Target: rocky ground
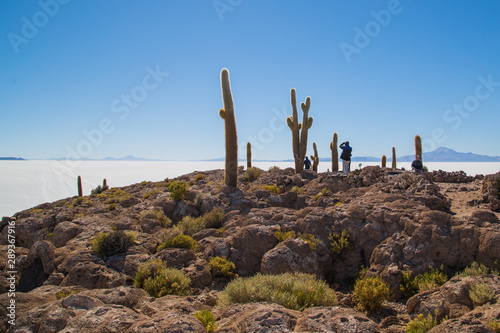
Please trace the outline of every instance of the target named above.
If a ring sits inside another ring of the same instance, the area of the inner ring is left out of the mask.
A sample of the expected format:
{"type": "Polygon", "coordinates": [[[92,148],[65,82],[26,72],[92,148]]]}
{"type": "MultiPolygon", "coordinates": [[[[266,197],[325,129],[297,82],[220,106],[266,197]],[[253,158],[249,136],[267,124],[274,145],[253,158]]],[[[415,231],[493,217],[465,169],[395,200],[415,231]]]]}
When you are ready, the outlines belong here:
{"type": "Polygon", "coordinates": [[[12,218],[3,218],[0,227],[0,269],[0,331],[19,332],[206,332],[205,327],[192,315],[199,310],[210,310],[217,316],[217,332],[404,332],[408,322],[420,314],[434,314],[436,309],[448,319],[430,332],[495,332],[487,323],[500,319],[500,278],[493,274],[473,278],[453,276],[475,261],[498,269],[500,234],[497,177],[469,177],[462,173],[435,172],[422,175],[377,167],[367,167],[346,177],[340,174],[306,171],[295,175],[293,169],[265,171],[253,182],[244,171],[240,173],[238,190],[223,185],[223,170],[197,172],[175,179],[189,183],[186,199],[179,201],[171,200],[167,182],[146,182],[104,192],[100,195],[66,199],[41,205],[18,213],[12,218]],[[337,291],[339,306],[310,308],[301,312],[266,303],[235,304],[225,308],[216,306],[220,292],[230,280],[211,277],[208,260],[215,256],[224,257],[233,262],[240,277],[259,273],[306,272],[326,281],[337,291]],[[199,216],[221,206],[225,212],[224,229],[205,229],[193,235],[198,243],[198,251],[170,248],[156,252],[168,229],[157,220],[143,217],[142,211],[154,210],[162,212],[176,224],[185,216],[199,216]],[[192,281],[191,295],[154,298],[132,284],[139,265],[155,258],[165,259],[169,266],[181,269],[192,281]],[[352,297],[353,279],[361,267],[369,268],[367,275],[378,275],[391,286],[391,299],[383,303],[380,309],[366,313],[356,310],[352,297]],[[417,275],[428,270],[429,266],[442,268],[452,278],[441,286],[406,299],[399,288],[405,270],[417,275]],[[137,232],[137,239],[127,252],[101,259],[91,249],[91,242],[97,233],[131,229],[137,232]],[[468,291],[478,281],[487,284],[494,293],[493,301],[480,306],[470,299],[468,291]],[[9,295],[9,230],[15,230],[15,288],[15,298],[9,295]],[[339,253],[331,253],[329,237],[333,230],[339,233],[345,230],[349,236],[350,247],[339,253]],[[277,230],[313,235],[319,241],[314,250],[302,238],[290,238],[280,243],[273,234],[277,230]],[[15,299],[15,326],[8,325],[9,304],[15,299]],[[280,194],[275,193],[262,185],[275,185],[280,194]]]}

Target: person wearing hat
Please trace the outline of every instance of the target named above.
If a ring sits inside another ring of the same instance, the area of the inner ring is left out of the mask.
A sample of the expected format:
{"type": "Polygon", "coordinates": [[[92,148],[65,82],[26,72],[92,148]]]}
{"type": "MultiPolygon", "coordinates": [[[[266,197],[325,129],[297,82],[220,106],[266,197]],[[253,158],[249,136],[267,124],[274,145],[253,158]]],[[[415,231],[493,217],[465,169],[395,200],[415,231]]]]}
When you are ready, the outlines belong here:
{"type": "Polygon", "coordinates": [[[416,174],[422,174],[423,172],[423,165],[419,155],[416,155],[416,160],[413,161],[411,165],[412,169],[415,173],[416,174]]]}
{"type": "Polygon", "coordinates": [[[342,153],[340,157],[342,159],[343,163],[343,174],[348,175],[350,168],[352,149],[353,148],[349,146],[349,142],[345,141],[339,146],[342,150],[342,153]]]}

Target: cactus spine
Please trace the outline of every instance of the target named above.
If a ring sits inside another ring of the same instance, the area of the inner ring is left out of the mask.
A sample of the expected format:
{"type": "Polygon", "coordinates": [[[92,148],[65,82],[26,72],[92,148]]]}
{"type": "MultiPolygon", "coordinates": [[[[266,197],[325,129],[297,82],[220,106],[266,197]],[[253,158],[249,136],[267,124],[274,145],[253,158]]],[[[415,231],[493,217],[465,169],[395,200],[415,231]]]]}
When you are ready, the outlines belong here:
{"type": "Polygon", "coordinates": [[[339,168],[338,161],[339,157],[338,156],[338,152],[337,148],[338,144],[338,135],[336,132],[333,134],[333,138],[331,143],[330,144],[330,148],[332,151],[332,172],[337,172],[339,168]]]}
{"type": "Polygon", "coordinates": [[[302,123],[299,123],[296,103],[296,91],[292,87],[291,92],[292,116],[287,117],[287,123],[292,132],[292,143],[295,165],[295,172],[299,173],[303,171],[303,164],[307,149],[307,143],[308,129],[312,126],[313,118],[308,116],[311,101],[310,97],[307,97],[305,103],[301,102],[301,108],[303,112],[303,119],[302,123]]]}
{"type": "Polygon", "coordinates": [[[82,197],[83,196],[82,191],[82,183],[81,176],[78,176],[77,179],[78,195],[80,197],[82,197]]]}
{"type": "Polygon", "coordinates": [[[221,72],[221,86],[224,109],[219,110],[220,117],[225,120],[225,147],[226,151],[225,162],[225,184],[233,187],[237,187],[238,166],[237,147],[237,136],[233,100],[231,90],[228,70],[225,67],[221,72]]]}
{"type": "Polygon", "coordinates": [[[316,143],[314,141],[313,143],[313,147],[314,155],[312,155],[310,156],[312,161],[313,161],[313,171],[318,171],[319,160],[316,143]]]}
{"type": "Polygon", "coordinates": [[[386,155],[383,155],[381,160],[381,164],[382,168],[386,168],[386,162],[387,160],[386,155]]]}
{"type": "Polygon", "coordinates": [[[415,138],[415,153],[416,157],[417,155],[419,156],[421,161],[423,160],[422,151],[422,146],[421,137],[418,135],[416,135],[415,138]]]}
{"type": "Polygon", "coordinates": [[[396,151],[395,147],[392,147],[392,169],[396,169],[397,168],[396,155],[396,151]]]}
{"type": "Polygon", "coordinates": [[[248,169],[252,167],[251,158],[252,154],[251,153],[251,143],[249,142],[247,142],[247,169],[248,169]]]}

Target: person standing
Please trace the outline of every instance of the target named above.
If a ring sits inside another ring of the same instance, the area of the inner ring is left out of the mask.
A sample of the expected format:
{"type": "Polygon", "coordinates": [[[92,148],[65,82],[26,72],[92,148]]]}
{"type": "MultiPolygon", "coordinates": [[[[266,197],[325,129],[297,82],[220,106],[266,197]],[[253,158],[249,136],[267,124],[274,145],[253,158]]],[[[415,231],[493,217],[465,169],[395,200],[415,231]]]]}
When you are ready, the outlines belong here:
{"type": "Polygon", "coordinates": [[[350,170],[351,157],[352,153],[352,147],[349,146],[349,142],[345,141],[339,146],[342,150],[342,152],[340,158],[342,159],[343,163],[343,173],[347,176],[350,170]]]}

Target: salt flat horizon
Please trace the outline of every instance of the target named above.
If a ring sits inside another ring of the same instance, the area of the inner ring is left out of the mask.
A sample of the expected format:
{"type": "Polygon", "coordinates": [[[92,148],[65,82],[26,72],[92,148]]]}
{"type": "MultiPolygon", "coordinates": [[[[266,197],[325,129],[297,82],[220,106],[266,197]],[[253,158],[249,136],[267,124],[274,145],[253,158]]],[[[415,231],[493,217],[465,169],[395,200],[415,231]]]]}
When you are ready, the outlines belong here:
{"type": "MultiPolygon", "coordinates": [[[[76,180],[79,174],[82,178],[83,195],[89,195],[91,190],[102,184],[103,179],[107,178],[107,184],[111,187],[121,187],[145,181],[160,181],[166,178],[173,178],[196,171],[204,171],[224,168],[224,161],[79,161],[59,161],[29,160],[25,161],[0,161],[0,216],[11,216],[18,212],[46,202],[50,202],[77,195],[76,180]]],[[[500,171],[500,162],[430,162],[424,163],[428,170],[463,171],[469,175],[484,174],[492,174],[500,171]]],[[[293,162],[253,162],[253,166],[267,170],[274,165],[281,168],[294,167],[293,162]]],[[[351,168],[352,170],[369,165],[380,165],[380,162],[353,162],[351,168]]],[[[318,172],[325,172],[331,168],[331,163],[321,161],[318,168],[318,172]]],[[[398,168],[410,169],[411,162],[398,162],[398,168]]],[[[240,165],[245,166],[246,162],[239,162],[240,165]]]]}

